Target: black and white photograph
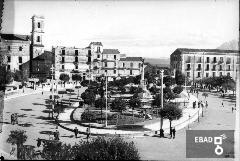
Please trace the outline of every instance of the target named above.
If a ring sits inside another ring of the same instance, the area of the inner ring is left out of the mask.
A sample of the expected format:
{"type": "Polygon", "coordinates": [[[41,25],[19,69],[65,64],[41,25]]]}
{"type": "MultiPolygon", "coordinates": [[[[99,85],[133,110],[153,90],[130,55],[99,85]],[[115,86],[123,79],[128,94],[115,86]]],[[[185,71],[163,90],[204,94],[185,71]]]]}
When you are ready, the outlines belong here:
{"type": "Polygon", "coordinates": [[[180,161],[236,161],[240,159],[239,107],[240,97],[239,82],[240,70],[239,35],[239,0],[92,0],[0,0],[0,160],[145,160],[180,161]]]}

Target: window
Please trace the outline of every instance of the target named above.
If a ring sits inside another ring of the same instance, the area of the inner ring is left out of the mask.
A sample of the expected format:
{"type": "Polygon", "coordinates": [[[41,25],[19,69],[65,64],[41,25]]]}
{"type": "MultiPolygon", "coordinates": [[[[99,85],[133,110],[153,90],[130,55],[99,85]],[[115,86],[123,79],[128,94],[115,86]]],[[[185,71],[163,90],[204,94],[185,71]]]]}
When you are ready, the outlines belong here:
{"type": "Polygon", "coordinates": [[[7,62],[11,62],[11,57],[9,55],[7,58],[7,62]]]}
{"type": "Polygon", "coordinates": [[[209,77],[209,73],[206,73],[206,77],[209,77]]]}
{"type": "Polygon", "coordinates": [[[116,74],[116,70],[114,70],[114,74],[116,74]]]}
{"type": "Polygon", "coordinates": [[[198,64],[198,69],[201,69],[201,64],[198,64]]]}
{"type": "Polygon", "coordinates": [[[37,36],[37,42],[40,42],[40,36],[37,36]]]}
{"type": "Polygon", "coordinates": [[[216,65],[213,65],[213,69],[211,70],[216,70],[216,65]]]}
{"type": "Polygon", "coordinates": [[[19,65],[19,69],[21,72],[22,68],[22,65],[19,65]]]}
{"type": "Polygon", "coordinates": [[[211,73],[213,74],[213,77],[215,77],[215,72],[211,73]]]}
{"type": "Polygon", "coordinates": [[[19,48],[19,51],[23,51],[21,50],[23,49],[21,45],[19,48]]]}
{"type": "Polygon", "coordinates": [[[8,51],[12,50],[11,49],[10,45],[9,47],[8,45],[8,51]]]}
{"type": "Polygon", "coordinates": [[[132,75],[132,70],[130,70],[130,75],[132,75]]]}
{"type": "Polygon", "coordinates": [[[105,70],[105,73],[107,73],[107,70],[105,70]]]}
{"type": "Polygon", "coordinates": [[[78,62],[78,57],[75,57],[75,62],[78,62]]]}
{"type": "Polygon", "coordinates": [[[130,63],[130,67],[133,68],[133,63],[130,63]]]}
{"type": "Polygon", "coordinates": [[[38,28],[41,28],[41,25],[39,21],[38,24],[38,28]]]}
{"type": "Polygon", "coordinates": [[[187,77],[190,77],[190,72],[187,72],[187,77]]]}
{"type": "Polygon", "coordinates": [[[125,67],[125,63],[123,63],[123,67],[125,67]]]}
{"type": "Polygon", "coordinates": [[[207,63],[209,63],[209,57],[207,57],[207,63]]]}
{"type": "Polygon", "coordinates": [[[64,65],[62,65],[62,69],[65,69],[64,65]]]}
{"type": "Polygon", "coordinates": [[[114,55],[114,60],[116,60],[116,55],[114,55]]]}
{"type": "Polygon", "coordinates": [[[75,50],[75,55],[78,56],[78,50],[75,50]]]}
{"type": "Polygon", "coordinates": [[[222,70],[222,65],[220,65],[219,68],[219,70],[222,70]]]}
{"type": "Polygon", "coordinates": [[[65,55],[65,50],[62,50],[62,55],[65,55]]]}
{"type": "Polygon", "coordinates": [[[201,76],[201,72],[198,72],[198,75],[196,76],[200,77],[201,76]]]}
{"type": "Polygon", "coordinates": [[[230,76],[230,73],[228,71],[227,76],[230,76]]]}
{"type": "Polygon", "coordinates": [[[141,68],[141,63],[139,63],[139,68],[141,68]]]}
{"type": "Polygon", "coordinates": [[[187,64],[187,69],[190,70],[190,64],[187,64]]]}
{"type": "Polygon", "coordinates": [[[77,66],[76,64],[75,69],[78,69],[78,65],[77,66]]]}
{"type": "Polygon", "coordinates": [[[214,63],[216,63],[216,57],[214,57],[213,60],[214,63]]]}
{"type": "Polygon", "coordinates": [[[223,62],[223,57],[220,57],[220,61],[223,62]]]}
{"type": "Polygon", "coordinates": [[[107,67],[107,62],[105,62],[105,67],[107,67]]]}
{"type": "Polygon", "coordinates": [[[7,65],[7,70],[10,70],[10,65],[7,65]]]}
{"type": "Polygon", "coordinates": [[[97,58],[100,58],[100,54],[99,55],[98,53],[97,58]]]}
{"type": "Polygon", "coordinates": [[[62,58],[62,63],[64,63],[65,62],[65,58],[63,56],[62,58]]]}
{"type": "Polygon", "coordinates": [[[228,66],[228,70],[231,70],[231,66],[229,64],[228,66]]]}
{"type": "Polygon", "coordinates": [[[19,63],[22,63],[22,57],[19,57],[19,63]]]}
{"type": "Polygon", "coordinates": [[[209,64],[207,64],[207,66],[206,70],[209,70],[209,64]]]}
{"type": "Polygon", "coordinates": [[[222,76],[222,72],[218,73],[221,75],[219,76],[222,76]]]}
{"type": "Polygon", "coordinates": [[[114,66],[116,67],[116,62],[114,62],[114,66]]]}
{"type": "Polygon", "coordinates": [[[100,52],[100,47],[97,47],[97,52],[100,52]]]}

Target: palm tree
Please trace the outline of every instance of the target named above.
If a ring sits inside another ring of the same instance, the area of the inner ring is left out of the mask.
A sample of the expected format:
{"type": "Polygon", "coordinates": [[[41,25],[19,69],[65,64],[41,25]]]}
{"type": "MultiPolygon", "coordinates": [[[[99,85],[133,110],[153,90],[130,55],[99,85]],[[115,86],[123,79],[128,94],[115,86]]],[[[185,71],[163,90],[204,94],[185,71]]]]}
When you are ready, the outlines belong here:
{"type": "Polygon", "coordinates": [[[20,148],[24,146],[22,145],[26,142],[27,138],[27,135],[25,134],[26,132],[22,130],[12,130],[14,131],[10,131],[10,134],[7,140],[7,142],[12,144],[13,145],[17,145],[17,158],[20,159],[21,159],[23,154],[22,154],[20,150],[23,148],[20,148]]]}

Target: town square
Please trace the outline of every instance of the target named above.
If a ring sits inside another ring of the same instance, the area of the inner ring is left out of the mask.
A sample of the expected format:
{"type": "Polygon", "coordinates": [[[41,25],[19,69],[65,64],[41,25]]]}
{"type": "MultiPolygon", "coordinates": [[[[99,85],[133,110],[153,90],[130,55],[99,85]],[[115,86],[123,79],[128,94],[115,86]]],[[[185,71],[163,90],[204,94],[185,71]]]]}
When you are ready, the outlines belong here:
{"type": "MultiPolygon", "coordinates": [[[[140,8],[145,6],[150,15],[155,15],[151,8],[163,5],[170,7],[163,2],[149,2],[116,2],[112,1],[99,3],[94,1],[90,2],[79,1],[56,3],[52,1],[40,5],[40,0],[33,2],[21,0],[22,2],[16,0],[11,2],[3,1],[0,58],[0,119],[0,151],[1,159],[12,160],[76,160],[199,160],[234,160],[240,158],[237,150],[239,146],[239,71],[240,62],[238,42],[226,39],[207,45],[198,44],[197,39],[195,46],[180,43],[176,45],[168,45],[172,49],[158,57],[157,50],[141,48],[144,52],[138,52],[137,48],[144,44],[139,39],[135,39],[137,44],[129,43],[133,47],[125,47],[123,42],[134,35],[134,30],[129,29],[132,33],[126,36],[123,30],[113,27],[109,29],[123,32],[124,38],[119,35],[119,40],[108,39],[100,36],[91,37],[99,34],[96,30],[85,39],[81,39],[88,44],[75,45],[72,40],[77,41],[81,35],[75,34],[59,20],[53,20],[51,13],[58,13],[68,18],[67,22],[72,22],[72,28],[85,26],[75,19],[84,12],[78,9],[88,10],[89,5],[93,5],[93,10],[85,15],[97,17],[96,13],[111,17],[107,12],[95,9],[99,6],[104,7],[118,16],[120,21],[126,22],[122,9],[126,9],[130,19],[135,14],[131,15],[128,7],[132,6],[137,14],[140,8]],[[13,22],[6,22],[6,14],[11,15],[9,9],[15,5],[17,15],[16,25],[21,12],[26,12],[21,20],[26,21],[25,27],[21,27],[27,34],[12,32],[6,26],[13,22]],[[71,34],[70,39],[64,41],[59,39],[55,25],[60,26],[64,29],[65,36],[71,34]],[[54,11],[44,11],[47,6],[57,6],[54,11]],[[223,147],[223,151],[218,152],[215,147],[223,147]],[[195,144],[191,143],[191,137],[195,139],[195,144]],[[65,6],[66,14],[61,11],[65,6]],[[189,135],[195,132],[194,137],[189,135]],[[201,132],[207,135],[201,136],[201,132]],[[199,147],[197,143],[203,143],[199,147]],[[71,18],[68,14],[73,14],[71,18]],[[153,53],[148,55],[148,51],[153,53]]],[[[217,2],[218,12],[222,7],[227,10],[237,3],[233,0],[229,2],[217,2]]],[[[203,2],[205,3],[196,2],[204,8],[212,10],[212,2],[203,2]]],[[[94,28],[108,33],[107,26],[94,28]]],[[[175,2],[190,10],[186,2],[175,2]]],[[[146,20],[147,23],[160,25],[151,20],[146,20]]],[[[136,19],[136,24],[145,22],[136,19]]],[[[84,22],[91,24],[86,17],[84,22]]],[[[146,29],[147,34],[153,32],[146,29]]],[[[230,25],[225,28],[235,28],[230,25]]],[[[208,21],[214,20],[210,16],[208,21]]],[[[92,30],[87,27],[86,32],[92,30]]],[[[113,20],[112,24],[119,23],[113,20]]],[[[150,24],[150,29],[155,30],[150,24]]],[[[228,36],[233,39],[237,37],[228,36]]],[[[177,43],[170,40],[172,44],[177,43]]],[[[101,19],[105,21],[105,17],[101,19]]]]}

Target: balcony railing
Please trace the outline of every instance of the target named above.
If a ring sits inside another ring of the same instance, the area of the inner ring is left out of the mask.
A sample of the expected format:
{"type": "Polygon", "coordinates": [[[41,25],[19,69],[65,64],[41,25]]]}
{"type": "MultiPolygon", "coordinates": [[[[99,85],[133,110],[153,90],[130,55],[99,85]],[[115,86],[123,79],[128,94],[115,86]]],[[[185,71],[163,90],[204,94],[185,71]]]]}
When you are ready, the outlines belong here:
{"type": "Polygon", "coordinates": [[[217,61],[215,60],[213,60],[212,63],[217,63],[217,61]]]}
{"type": "Polygon", "coordinates": [[[187,68],[186,71],[190,71],[191,69],[192,68],[187,68]]]}

